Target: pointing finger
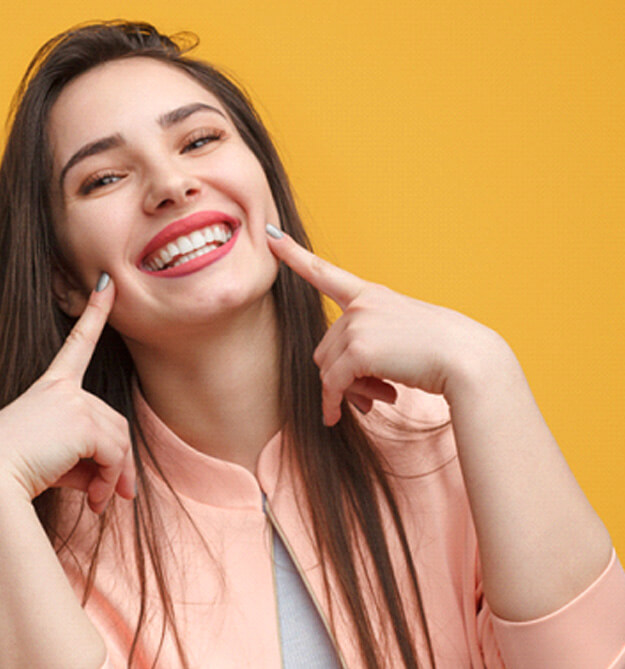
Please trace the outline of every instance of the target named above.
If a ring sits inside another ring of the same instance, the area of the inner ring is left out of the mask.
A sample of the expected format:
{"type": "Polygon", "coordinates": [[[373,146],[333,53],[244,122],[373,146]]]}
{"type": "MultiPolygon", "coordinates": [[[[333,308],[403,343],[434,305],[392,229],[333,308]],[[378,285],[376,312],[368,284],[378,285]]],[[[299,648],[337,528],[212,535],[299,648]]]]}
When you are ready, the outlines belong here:
{"type": "Polygon", "coordinates": [[[284,262],[299,275],[338,304],[344,311],[349,304],[361,291],[365,284],[363,280],[352,274],[335,266],[303,248],[287,235],[270,224],[267,228],[270,249],[278,258],[284,262]]]}
{"type": "Polygon", "coordinates": [[[46,373],[47,377],[71,377],[81,381],[87,368],[114,302],[115,292],[108,275],[104,273],[98,283],[98,287],[91,294],[88,302],[82,314],[72,329],[63,345],[56,355],[46,373]]]}

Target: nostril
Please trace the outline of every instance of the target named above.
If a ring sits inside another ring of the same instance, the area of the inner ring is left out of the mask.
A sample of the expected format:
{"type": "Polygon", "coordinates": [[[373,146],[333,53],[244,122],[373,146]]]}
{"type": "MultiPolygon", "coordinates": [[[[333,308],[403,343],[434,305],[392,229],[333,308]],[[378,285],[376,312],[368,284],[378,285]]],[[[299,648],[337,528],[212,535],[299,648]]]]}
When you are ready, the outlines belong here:
{"type": "Polygon", "coordinates": [[[159,202],[157,206],[157,209],[164,209],[174,204],[174,201],[170,198],[166,198],[159,202]]]}

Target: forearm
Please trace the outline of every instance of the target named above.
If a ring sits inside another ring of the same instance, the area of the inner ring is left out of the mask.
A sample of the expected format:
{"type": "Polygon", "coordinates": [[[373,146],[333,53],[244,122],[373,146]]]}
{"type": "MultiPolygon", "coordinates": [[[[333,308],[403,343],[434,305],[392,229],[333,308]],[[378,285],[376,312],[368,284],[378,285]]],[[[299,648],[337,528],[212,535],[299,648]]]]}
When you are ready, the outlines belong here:
{"type": "Polygon", "coordinates": [[[313,356],[321,377],[323,414],[326,425],[334,425],[341,417],[341,401],[346,398],[366,413],[374,400],[393,401],[380,392],[380,384],[390,381],[435,394],[443,394],[450,405],[461,465],[476,525],[482,561],[485,592],[492,609],[504,619],[529,620],[556,610],[588,586],[608,563],[612,544],[605,528],[582,493],[541,416],[514,355],[504,341],[490,329],[457,312],[403,296],[381,286],[364,281],[316,257],[276,229],[269,229],[269,245],[274,254],[339,305],[344,312],[325,333],[313,356]]]}
{"type": "Polygon", "coordinates": [[[104,662],[106,651],[102,640],[83,610],[67,579],[30,502],[19,486],[9,481],[1,481],[0,486],[0,588],[2,604],[0,608],[0,664],[7,669],[28,667],[34,669],[97,669],[104,662]]]}
{"type": "Polygon", "coordinates": [[[461,465],[476,527],[482,564],[485,595],[493,611],[501,617],[510,620],[528,620],[550,613],[567,603],[595,580],[608,563],[612,549],[610,537],[577,483],[538,408],[515,356],[503,341],[494,338],[495,343],[489,356],[482,357],[479,363],[470,363],[448,396],[461,465]]]}

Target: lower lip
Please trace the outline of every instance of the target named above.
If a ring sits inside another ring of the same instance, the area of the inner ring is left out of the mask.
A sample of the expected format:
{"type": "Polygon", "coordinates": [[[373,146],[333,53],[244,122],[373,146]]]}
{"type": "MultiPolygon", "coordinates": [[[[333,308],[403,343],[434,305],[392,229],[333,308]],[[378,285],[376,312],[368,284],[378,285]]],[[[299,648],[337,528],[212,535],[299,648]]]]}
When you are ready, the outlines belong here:
{"type": "Polygon", "coordinates": [[[184,276],[195,272],[215,262],[225,256],[233,247],[238,235],[239,226],[233,232],[232,237],[225,243],[216,249],[176,266],[164,270],[152,271],[142,268],[142,270],[151,276],[158,278],[171,278],[184,276]]]}

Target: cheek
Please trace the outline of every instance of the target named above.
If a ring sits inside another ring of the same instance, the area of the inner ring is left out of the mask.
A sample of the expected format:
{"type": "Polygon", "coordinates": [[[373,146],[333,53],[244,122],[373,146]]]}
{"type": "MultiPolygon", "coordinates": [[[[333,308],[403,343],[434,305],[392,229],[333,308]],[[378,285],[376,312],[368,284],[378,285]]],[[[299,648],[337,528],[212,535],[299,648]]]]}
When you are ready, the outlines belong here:
{"type": "Polygon", "coordinates": [[[221,190],[240,202],[246,209],[251,210],[261,207],[267,212],[275,210],[272,194],[265,174],[259,162],[247,147],[243,146],[222,155],[219,165],[215,168],[215,173],[219,174],[221,190]]]}
{"type": "Polygon", "coordinates": [[[275,204],[268,181],[260,165],[256,162],[254,173],[254,184],[257,197],[263,201],[265,209],[271,212],[276,210],[275,204]]]}
{"type": "Polygon", "coordinates": [[[63,256],[76,279],[88,290],[94,285],[103,270],[109,268],[116,237],[116,233],[107,226],[105,218],[101,217],[102,225],[93,225],[94,217],[73,217],[57,227],[57,239],[63,256]]]}

